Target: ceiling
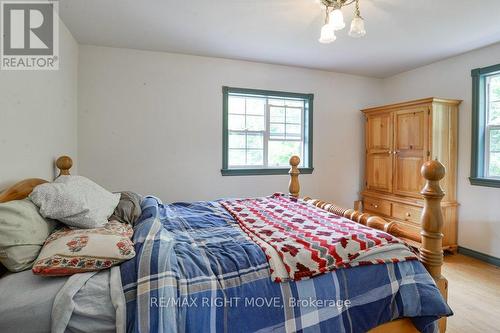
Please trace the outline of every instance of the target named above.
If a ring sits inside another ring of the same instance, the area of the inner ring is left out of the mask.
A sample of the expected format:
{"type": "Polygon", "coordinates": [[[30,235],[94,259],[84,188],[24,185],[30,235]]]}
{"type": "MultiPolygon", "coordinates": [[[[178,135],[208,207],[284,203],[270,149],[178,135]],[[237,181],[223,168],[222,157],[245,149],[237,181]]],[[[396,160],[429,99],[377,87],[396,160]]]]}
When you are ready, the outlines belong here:
{"type": "MultiPolygon", "coordinates": [[[[317,41],[323,21],[321,6],[314,0],[65,0],[60,2],[60,12],[62,19],[79,43],[83,44],[160,51],[246,60],[303,67],[383,78],[471,50],[495,43],[500,41],[500,0],[360,0],[361,14],[365,18],[367,34],[363,39],[353,39],[347,35],[348,28],[337,33],[337,39],[334,43],[325,45],[317,41]]],[[[352,5],[343,9],[347,27],[352,19],[354,9],[352,5]]]]}

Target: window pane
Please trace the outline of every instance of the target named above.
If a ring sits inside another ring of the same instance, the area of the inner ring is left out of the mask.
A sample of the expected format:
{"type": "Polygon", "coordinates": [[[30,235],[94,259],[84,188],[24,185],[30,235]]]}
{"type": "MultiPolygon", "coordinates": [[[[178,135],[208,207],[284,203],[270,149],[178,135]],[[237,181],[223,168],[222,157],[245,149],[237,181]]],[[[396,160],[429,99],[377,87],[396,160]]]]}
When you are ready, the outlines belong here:
{"type": "Polygon", "coordinates": [[[490,91],[489,92],[489,100],[492,101],[500,101],[500,75],[495,75],[497,76],[490,77],[489,82],[490,91]]]}
{"type": "Polygon", "coordinates": [[[301,134],[301,129],[302,129],[301,125],[290,124],[286,124],[286,133],[289,134],[301,134]]]}
{"type": "Polygon", "coordinates": [[[247,116],[246,123],[247,130],[254,131],[263,131],[265,128],[264,121],[264,117],[262,116],[247,116]]]}
{"type": "Polygon", "coordinates": [[[285,101],[282,99],[269,99],[268,103],[270,104],[268,105],[279,106],[283,106],[285,105],[285,101]]]}
{"type": "Polygon", "coordinates": [[[247,98],[246,110],[247,114],[264,116],[265,109],[266,105],[266,99],[260,98],[247,98]]]}
{"type": "Polygon", "coordinates": [[[500,126],[500,102],[491,102],[490,105],[488,112],[489,124],[499,124],[500,126]]]}
{"type": "Polygon", "coordinates": [[[304,107],[304,101],[302,100],[285,100],[286,107],[287,106],[296,107],[300,107],[300,108],[304,107]]]}
{"type": "Polygon", "coordinates": [[[238,133],[230,132],[229,135],[229,148],[236,148],[245,149],[245,134],[243,133],[238,133]]]}
{"type": "Polygon", "coordinates": [[[301,123],[301,119],[302,109],[291,108],[287,108],[286,111],[286,122],[289,123],[295,123],[299,124],[301,123]]]}
{"type": "Polygon", "coordinates": [[[270,108],[270,122],[283,123],[285,122],[285,108],[271,107],[270,108]]]}
{"type": "Polygon", "coordinates": [[[489,176],[492,177],[500,177],[500,153],[492,153],[490,154],[489,165],[489,176]]]}
{"type": "Polygon", "coordinates": [[[289,160],[292,155],[297,155],[302,158],[302,142],[290,141],[270,141],[268,148],[268,163],[270,167],[289,166],[289,160]]]}
{"type": "Polygon", "coordinates": [[[258,165],[262,166],[263,164],[263,150],[248,150],[247,153],[247,165],[251,165],[254,166],[258,165]]]}
{"type": "Polygon", "coordinates": [[[286,134],[287,138],[294,138],[294,139],[302,137],[301,136],[301,126],[299,125],[293,125],[287,124],[286,127],[286,134]]]}
{"type": "Polygon", "coordinates": [[[270,126],[270,138],[276,139],[277,138],[279,139],[284,138],[285,134],[285,125],[283,124],[279,124],[271,123],[270,126]]]}
{"type": "Polygon", "coordinates": [[[247,152],[243,149],[229,149],[228,154],[228,161],[230,166],[243,166],[246,164],[245,161],[245,152],[247,152]]]}
{"type": "Polygon", "coordinates": [[[243,115],[231,115],[230,113],[228,120],[228,124],[229,130],[244,130],[245,128],[245,116],[243,115]]]}
{"type": "Polygon", "coordinates": [[[490,152],[499,152],[500,154],[500,129],[491,129],[490,132],[490,142],[489,144],[490,152]]]}
{"type": "Polygon", "coordinates": [[[247,148],[254,149],[263,149],[263,134],[250,134],[250,132],[247,136],[247,148]]]}
{"type": "Polygon", "coordinates": [[[245,99],[246,98],[242,97],[229,96],[228,99],[228,104],[229,110],[228,108],[229,113],[241,114],[245,114],[245,99]]]}

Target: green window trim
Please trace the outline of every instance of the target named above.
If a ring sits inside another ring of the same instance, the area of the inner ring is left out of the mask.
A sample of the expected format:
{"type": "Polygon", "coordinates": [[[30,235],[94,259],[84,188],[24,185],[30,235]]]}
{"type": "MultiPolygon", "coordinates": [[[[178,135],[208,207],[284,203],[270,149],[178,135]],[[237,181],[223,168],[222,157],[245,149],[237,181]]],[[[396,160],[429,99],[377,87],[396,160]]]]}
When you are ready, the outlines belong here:
{"type": "MultiPolygon", "coordinates": [[[[289,173],[289,168],[259,168],[253,169],[243,168],[241,169],[221,169],[221,174],[224,176],[245,176],[266,175],[285,175],[289,173]]],[[[314,168],[299,168],[300,174],[312,174],[314,168]]]]}
{"type": "Polygon", "coordinates": [[[471,71],[472,81],[472,133],[471,156],[471,171],[469,179],[471,184],[478,186],[495,187],[500,188],[500,179],[488,178],[485,177],[485,141],[486,137],[485,133],[486,121],[486,107],[485,103],[486,95],[485,87],[486,83],[486,77],[495,74],[500,73],[500,64],[487,67],[474,69],[471,71]]]}
{"type": "Polygon", "coordinates": [[[280,98],[297,98],[307,100],[307,109],[305,113],[304,126],[307,130],[304,133],[304,146],[306,154],[306,162],[304,167],[298,168],[302,174],[312,174],[314,169],[313,166],[313,106],[314,94],[307,94],[277,91],[241,88],[222,86],[223,98],[223,155],[221,172],[222,176],[244,176],[267,175],[283,175],[288,174],[289,167],[277,168],[229,168],[228,157],[228,144],[229,140],[228,119],[229,115],[228,104],[228,98],[230,93],[237,94],[243,94],[265,96],[271,96],[280,98]]]}

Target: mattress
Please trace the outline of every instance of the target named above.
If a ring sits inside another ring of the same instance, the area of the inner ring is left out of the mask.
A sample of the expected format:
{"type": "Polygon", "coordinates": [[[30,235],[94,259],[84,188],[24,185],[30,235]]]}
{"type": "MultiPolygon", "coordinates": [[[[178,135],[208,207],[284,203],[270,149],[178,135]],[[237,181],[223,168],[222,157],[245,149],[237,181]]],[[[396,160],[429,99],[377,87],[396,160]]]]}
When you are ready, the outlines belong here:
{"type": "Polygon", "coordinates": [[[68,278],[64,277],[46,278],[35,275],[29,270],[23,272],[8,274],[0,279],[0,321],[0,331],[7,332],[50,332],[51,324],[51,314],[53,302],[55,297],[59,291],[66,283],[68,278]]]}
{"type": "Polygon", "coordinates": [[[118,266],[106,271],[78,274],[68,277],[46,277],[34,275],[30,270],[6,275],[0,279],[0,332],[19,332],[27,333],[38,332],[123,332],[125,311],[123,294],[121,290],[121,280],[118,266]]]}

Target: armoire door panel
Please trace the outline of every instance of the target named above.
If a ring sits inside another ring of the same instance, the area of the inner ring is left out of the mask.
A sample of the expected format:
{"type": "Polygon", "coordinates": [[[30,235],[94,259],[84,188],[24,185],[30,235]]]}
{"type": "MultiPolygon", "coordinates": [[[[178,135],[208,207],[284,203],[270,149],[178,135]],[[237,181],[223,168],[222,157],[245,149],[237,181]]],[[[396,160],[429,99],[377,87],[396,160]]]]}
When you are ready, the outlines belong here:
{"type": "Polygon", "coordinates": [[[388,153],[373,153],[367,155],[367,164],[366,185],[367,189],[388,192],[392,192],[392,158],[391,154],[387,152],[388,153]]]}
{"type": "Polygon", "coordinates": [[[369,189],[386,192],[392,192],[392,176],[393,162],[391,153],[393,149],[393,120],[391,112],[368,115],[366,125],[366,161],[367,165],[366,172],[366,187],[369,189]]]}
{"type": "Polygon", "coordinates": [[[394,144],[395,150],[393,182],[393,193],[401,195],[406,195],[420,197],[420,192],[424,184],[424,180],[420,173],[421,166],[427,160],[428,132],[429,125],[428,122],[428,108],[413,109],[396,111],[394,115],[394,144]]]}
{"type": "Polygon", "coordinates": [[[397,150],[421,150],[424,148],[425,134],[424,130],[425,124],[425,112],[421,110],[419,111],[409,111],[397,112],[395,116],[396,128],[395,146],[397,150]]]}
{"type": "Polygon", "coordinates": [[[367,137],[367,150],[385,150],[390,151],[392,148],[392,117],[391,113],[385,113],[383,114],[370,115],[367,119],[366,133],[367,137]]]}
{"type": "Polygon", "coordinates": [[[395,160],[394,194],[396,194],[420,197],[420,192],[424,185],[424,180],[420,172],[422,164],[426,161],[422,156],[404,156],[400,154],[397,154],[395,160]]]}

